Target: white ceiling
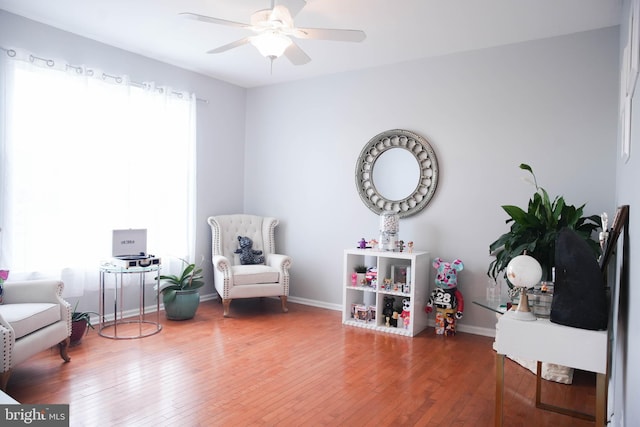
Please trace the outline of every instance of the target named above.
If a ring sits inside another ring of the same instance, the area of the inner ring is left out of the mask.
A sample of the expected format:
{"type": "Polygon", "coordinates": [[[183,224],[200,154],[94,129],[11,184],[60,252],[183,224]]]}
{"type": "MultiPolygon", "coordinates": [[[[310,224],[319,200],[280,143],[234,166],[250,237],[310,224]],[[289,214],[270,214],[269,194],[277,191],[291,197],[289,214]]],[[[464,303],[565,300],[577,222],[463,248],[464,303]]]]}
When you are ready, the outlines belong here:
{"type": "Polygon", "coordinates": [[[309,64],[294,67],[284,56],[276,60],[271,74],[269,61],[261,56],[253,46],[247,45],[217,55],[205,54],[206,51],[252,34],[245,29],[209,24],[180,17],[179,12],[190,12],[247,23],[252,12],[270,7],[270,0],[0,0],[0,9],[117,47],[245,87],[254,87],[345,71],[396,63],[410,60],[531,40],[618,25],[622,0],[310,0],[295,19],[296,26],[364,30],[368,37],[361,43],[309,40],[295,40],[312,59],[309,64]]]}

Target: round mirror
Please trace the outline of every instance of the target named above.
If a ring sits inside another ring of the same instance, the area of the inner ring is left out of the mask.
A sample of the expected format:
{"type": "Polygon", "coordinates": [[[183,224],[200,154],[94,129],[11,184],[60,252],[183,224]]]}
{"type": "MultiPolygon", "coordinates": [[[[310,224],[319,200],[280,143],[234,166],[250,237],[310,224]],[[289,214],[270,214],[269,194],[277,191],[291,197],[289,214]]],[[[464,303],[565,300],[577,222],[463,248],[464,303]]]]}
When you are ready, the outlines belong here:
{"type": "Polygon", "coordinates": [[[420,173],[419,165],[416,158],[407,150],[400,148],[390,149],[380,154],[374,164],[372,177],[374,186],[383,198],[393,201],[403,200],[408,197],[414,192],[419,181],[420,173]]]}
{"type": "Polygon", "coordinates": [[[360,196],[363,201],[374,213],[379,214],[384,211],[396,211],[401,218],[417,213],[425,207],[434,195],[437,184],[438,174],[438,168],[435,153],[429,143],[422,137],[407,130],[390,130],[377,135],[368,142],[361,152],[356,165],[356,185],[360,196]]]}

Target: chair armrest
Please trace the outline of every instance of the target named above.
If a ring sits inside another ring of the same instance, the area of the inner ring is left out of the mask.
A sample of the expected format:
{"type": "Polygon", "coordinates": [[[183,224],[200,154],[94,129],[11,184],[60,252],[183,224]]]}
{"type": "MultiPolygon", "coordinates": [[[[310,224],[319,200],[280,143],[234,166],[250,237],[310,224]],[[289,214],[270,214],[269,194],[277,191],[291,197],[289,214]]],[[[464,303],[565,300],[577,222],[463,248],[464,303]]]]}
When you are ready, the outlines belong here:
{"type": "Polygon", "coordinates": [[[57,280],[33,280],[29,281],[6,282],[4,285],[4,304],[19,303],[59,303],[64,302],[61,297],[64,286],[62,281],[57,280]]]}
{"type": "Polygon", "coordinates": [[[291,257],[286,255],[280,254],[269,254],[266,259],[265,262],[266,265],[277,268],[283,272],[288,272],[289,268],[291,267],[292,261],[291,257]]]}
{"type": "Polygon", "coordinates": [[[32,280],[26,281],[5,282],[3,286],[4,290],[3,297],[3,304],[22,303],[46,303],[59,304],[61,307],[61,319],[70,322],[71,316],[71,308],[69,303],[62,298],[62,294],[64,287],[63,281],[58,280],[32,280]]]}
{"type": "Polygon", "coordinates": [[[212,257],[212,261],[214,269],[222,273],[227,277],[231,276],[231,264],[228,258],[221,255],[215,255],[212,257]]]}
{"type": "Polygon", "coordinates": [[[12,326],[5,320],[1,313],[0,314],[0,342],[7,342],[7,338],[11,337],[11,341],[15,341],[13,338],[14,335],[12,326]]]}
{"type": "Polygon", "coordinates": [[[13,353],[13,348],[15,344],[15,333],[13,329],[0,313],[0,343],[2,343],[0,349],[0,355],[3,357],[0,361],[0,372],[4,373],[10,370],[12,366],[11,363],[11,356],[13,353]]]}

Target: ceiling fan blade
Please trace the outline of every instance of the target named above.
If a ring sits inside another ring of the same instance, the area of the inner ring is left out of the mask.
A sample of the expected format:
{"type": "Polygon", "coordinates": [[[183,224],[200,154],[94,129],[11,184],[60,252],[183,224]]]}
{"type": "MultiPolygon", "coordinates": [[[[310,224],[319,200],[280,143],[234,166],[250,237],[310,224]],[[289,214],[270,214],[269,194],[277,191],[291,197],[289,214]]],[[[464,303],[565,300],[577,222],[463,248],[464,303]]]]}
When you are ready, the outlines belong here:
{"type": "Polygon", "coordinates": [[[306,1],[304,0],[281,0],[277,3],[284,6],[288,9],[291,16],[291,17],[295,17],[306,5],[306,1]]]}
{"type": "Polygon", "coordinates": [[[330,29],[316,28],[296,28],[294,34],[295,37],[303,39],[308,39],[329,40],[351,42],[361,42],[366,38],[366,34],[362,31],[358,30],[330,29]]]}
{"type": "Polygon", "coordinates": [[[285,6],[281,5],[276,5],[270,12],[268,19],[268,21],[274,21],[279,22],[288,27],[293,27],[293,20],[289,10],[285,6]]]}
{"type": "Polygon", "coordinates": [[[292,43],[285,51],[284,54],[290,62],[294,65],[302,65],[306,64],[312,60],[296,43],[292,43]]]}
{"type": "Polygon", "coordinates": [[[229,26],[244,28],[251,28],[251,25],[222,19],[187,12],[183,12],[178,14],[186,18],[200,21],[210,23],[229,26]]]}
{"type": "Polygon", "coordinates": [[[250,42],[250,37],[245,37],[245,38],[238,40],[237,40],[233,42],[208,51],[205,53],[210,54],[215,54],[224,52],[237,47],[241,46],[250,42]]]}

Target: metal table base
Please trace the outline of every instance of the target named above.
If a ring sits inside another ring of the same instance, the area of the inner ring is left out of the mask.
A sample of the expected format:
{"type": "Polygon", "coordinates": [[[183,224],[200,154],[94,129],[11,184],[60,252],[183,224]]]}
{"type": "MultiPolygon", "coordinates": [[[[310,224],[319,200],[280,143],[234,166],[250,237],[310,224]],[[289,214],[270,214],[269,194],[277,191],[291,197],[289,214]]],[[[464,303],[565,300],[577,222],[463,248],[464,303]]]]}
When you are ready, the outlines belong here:
{"type": "Polygon", "coordinates": [[[138,267],[126,268],[107,263],[102,265],[100,269],[100,280],[99,323],[98,332],[100,336],[112,339],[134,339],[146,337],[159,333],[162,329],[160,322],[160,305],[159,276],[160,265],[154,265],[146,267],[138,267]],[[139,295],[139,306],[137,316],[124,318],[124,300],[125,277],[133,277],[129,275],[138,275],[139,295]],[[156,302],[155,321],[146,319],[145,304],[146,273],[156,272],[156,302]],[[105,295],[107,292],[106,275],[112,275],[114,281],[113,296],[113,320],[107,320],[107,299],[105,295]]]}

